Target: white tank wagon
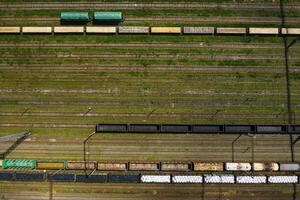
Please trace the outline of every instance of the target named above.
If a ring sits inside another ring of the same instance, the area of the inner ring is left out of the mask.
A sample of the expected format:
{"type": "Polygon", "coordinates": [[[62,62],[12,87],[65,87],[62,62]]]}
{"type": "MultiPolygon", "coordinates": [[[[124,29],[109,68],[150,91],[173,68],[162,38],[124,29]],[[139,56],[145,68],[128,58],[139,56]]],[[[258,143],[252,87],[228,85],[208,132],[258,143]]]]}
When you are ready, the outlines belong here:
{"type": "Polygon", "coordinates": [[[272,183],[285,184],[291,183],[292,184],[298,183],[298,176],[269,176],[268,179],[268,183],[272,183]]]}
{"type": "Polygon", "coordinates": [[[199,175],[173,175],[172,178],[172,182],[175,183],[203,183],[203,176],[199,175]]]}
{"type": "Polygon", "coordinates": [[[144,183],[171,183],[171,175],[141,175],[141,182],[144,183]]]}
{"type": "Polygon", "coordinates": [[[21,33],[21,27],[0,27],[0,34],[16,34],[21,33]]]}
{"type": "Polygon", "coordinates": [[[224,174],[205,174],[204,177],[204,182],[207,183],[235,183],[235,177],[234,175],[224,174]]]}
{"type": "Polygon", "coordinates": [[[27,34],[51,34],[52,32],[52,27],[22,27],[22,33],[27,34]]]}
{"type": "Polygon", "coordinates": [[[89,34],[116,34],[117,32],[117,28],[115,27],[97,27],[87,26],[86,29],[86,33],[89,34]]]}
{"type": "Polygon", "coordinates": [[[213,27],[183,27],[183,34],[193,34],[208,35],[213,35],[215,32],[215,28],[213,27]]]}
{"type": "Polygon", "coordinates": [[[120,26],[118,29],[118,33],[121,34],[149,34],[150,30],[150,28],[149,27],[135,26],[120,26]]]}
{"type": "Polygon", "coordinates": [[[249,163],[235,163],[231,162],[233,163],[227,162],[229,163],[225,163],[225,170],[228,171],[250,171],[251,169],[251,164],[249,163]]]}
{"type": "Polygon", "coordinates": [[[220,27],[216,28],[217,35],[218,34],[247,34],[247,29],[245,28],[240,28],[224,27],[220,27]]]}
{"type": "Polygon", "coordinates": [[[265,176],[236,176],[236,183],[249,184],[263,184],[267,183],[267,177],[265,176]]]}

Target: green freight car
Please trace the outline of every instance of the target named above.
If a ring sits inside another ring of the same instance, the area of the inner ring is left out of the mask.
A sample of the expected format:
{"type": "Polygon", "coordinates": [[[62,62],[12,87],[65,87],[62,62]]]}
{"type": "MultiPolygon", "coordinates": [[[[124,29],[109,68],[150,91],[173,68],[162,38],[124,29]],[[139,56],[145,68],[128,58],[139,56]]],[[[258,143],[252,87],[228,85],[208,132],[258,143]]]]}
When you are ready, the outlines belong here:
{"type": "Polygon", "coordinates": [[[88,23],[90,20],[89,13],[87,12],[61,12],[60,17],[61,22],[64,23],[88,23]]]}
{"type": "Polygon", "coordinates": [[[117,24],[123,21],[123,17],[122,12],[94,12],[93,19],[94,23],[112,24],[117,24]]]}
{"type": "Polygon", "coordinates": [[[10,159],[6,159],[4,160],[3,160],[2,164],[2,168],[5,169],[9,169],[22,168],[26,168],[35,169],[36,167],[36,160],[22,160],[10,159]]]}

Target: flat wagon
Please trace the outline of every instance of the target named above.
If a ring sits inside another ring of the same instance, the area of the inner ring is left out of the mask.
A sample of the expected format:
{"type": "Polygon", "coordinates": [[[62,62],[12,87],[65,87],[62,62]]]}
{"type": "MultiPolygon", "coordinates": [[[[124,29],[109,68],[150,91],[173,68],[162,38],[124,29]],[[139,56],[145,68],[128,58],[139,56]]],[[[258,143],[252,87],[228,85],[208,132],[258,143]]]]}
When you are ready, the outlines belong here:
{"type": "Polygon", "coordinates": [[[275,35],[279,34],[279,29],[277,28],[251,28],[250,26],[249,30],[249,34],[267,35],[275,35]]]}
{"type": "Polygon", "coordinates": [[[65,169],[66,167],[66,161],[58,161],[38,160],[36,163],[36,168],[39,169],[57,170],[61,169],[65,169]]]}
{"type": "Polygon", "coordinates": [[[86,29],[86,33],[91,34],[116,34],[117,32],[117,28],[115,27],[95,27],[87,26],[86,29]]]}
{"type": "Polygon", "coordinates": [[[93,170],[97,169],[97,162],[92,162],[76,161],[68,161],[67,164],[67,169],[74,170],[82,170],[86,168],[86,169],[93,170]]]}
{"type": "Polygon", "coordinates": [[[239,28],[223,27],[219,27],[221,28],[217,28],[217,34],[245,34],[247,33],[247,29],[245,28],[239,28]]]}
{"type": "Polygon", "coordinates": [[[164,171],[190,171],[191,169],[191,164],[189,163],[176,163],[164,162],[162,163],[161,164],[161,170],[164,171]]]}
{"type": "Polygon", "coordinates": [[[77,34],[83,34],[84,32],[84,27],[78,26],[60,26],[58,27],[54,27],[54,33],[59,34],[70,34],[68,33],[77,34]]]}
{"type": "Polygon", "coordinates": [[[224,166],[223,162],[194,162],[194,167],[193,165],[194,171],[222,171],[224,170],[224,166]]]}
{"type": "Polygon", "coordinates": [[[151,33],[154,34],[181,34],[181,27],[151,27],[151,33]]]}
{"type": "Polygon", "coordinates": [[[153,162],[130,162],[129,165],[129,170],[136,171],[158,171],[159,169],[159,163],[153,162]]]}
{"type": "Polygon", "coordinates": [[[16,34],[21,32],[21,28],[19,27],[0,27],[0,34],[16,34]]]}
{"type": "Polygon", "coordinates": [[[150,27],[149,29],[149,27],[137,26],[120,26],[118,29],[118,33],[123,34],[149,34],[150,27]]]}
{"type": "Polygon", "coordinates": [[[126,171],[128,168],[127,164],[129,163],[126,162],[98,162],[98,170],[108,171],[121,170],[126,171]]]}
{"type": "Polygon", "coordinates": [[[282,28],[281,31],[282,34],[289,35],[300,35],[300,28],[282,28]]]}
{"type": "Polygon", "coordinates": [[[211,35],[215,33],[215,28],[213,27],[184,27],[183,29],[183,33],[186,34],[196,34],[207,35],[211,34],[211,35]]]}
{"type": "Polygon", "coordinates": [[[27,34],[25,33],[32,34],[51,34],[52,32],[52,27],[22,27],[22,33],[27,34]]]}

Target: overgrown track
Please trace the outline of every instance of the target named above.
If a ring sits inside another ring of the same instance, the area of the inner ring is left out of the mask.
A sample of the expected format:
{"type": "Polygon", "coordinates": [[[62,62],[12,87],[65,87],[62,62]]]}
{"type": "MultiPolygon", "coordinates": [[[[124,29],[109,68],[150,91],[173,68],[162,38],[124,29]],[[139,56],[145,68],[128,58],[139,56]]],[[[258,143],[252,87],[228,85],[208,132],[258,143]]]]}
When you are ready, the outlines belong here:
{"type": "MultiPolygon", "coordinates": [[[[1,42],[0,47],[7,48],[7,47],[12,48],[18,47],[19,48],[74,48],[79,47],[102,48],[168,48],[176,48],[174,49],[180,48],[189,49],[194,48],[192,49],[207,48],[216,49],[220,48],[231,49],[253,49],[251,48],[260,49],[265,49],[269,48],[276,49],[283,49],[282,44],[272,43],[255,43],[255,42],[247,44],[248,43],[234,42],[221,42],[223,43],[217,42],[186,42],[182,43],[166,42],[139,42],[117,43],[84,43],[78,42],[70,43],[66,42],[60,43],[54,43],[46,42],[42,43],[38,43],[34,42],[19,42],[21,43],[1,42]]],[[[300,46],[293,46],[293,50],[300,50],[300,46]]]]}
{"type": "MultiPolygon", "coordinates": [[[[45,68],[46,65],[40,65],[32,64],[30,65],[25,65],[21,66],[21,65],[16,66],[6,65],[0,65],[2,70],[8,70],[27,71],[33,71],[31,72],[37,71],[42,72],[53,71],[66,73],[69,72],[84,72],[91,71],[95,72],[114,71],[119,71],[117,72],[123,71],[125,72],[133,70],[137,72],[145,72],[144,66],[140,65],[131,66],[127,65],[74,65],[76,64],[68,65],[51,65],[45,68]]],[[[236,67],[228,66],[222,66],[224,67],[216,66],[203,66],[200,68],[196,65],[186,66],[185,65],[183,69],[181,66],[156,65],[148,66],[147,72],[152,72],[184,72],[218,72],[221,70],[224,72],[231,72],[236,73],[242,70],[245,72],[282,72],[282,69],[279,67],[265,66],[261,67],[247,66],[234,66],[236,67]]],[[[296,67],[293,67],[289,69],[292,72],[300,72],[300,69],[296,67]]]]}
{"type": "MultiPolygon", "coordinates": [[[[222,55],[203,55],[188,53],[179,53],[175,55],[170,54],[166,53],[158,53],[136,54],[127,53],[125,54],[107,54],[103,53],[95,54],[81,54],[64,54],[60,55],[40,54],[36,54],[34,57],[36,61],[38,60],[40,61],[50,59],[52,58],[61,59],[77,60],[85,58],[90,60],[95,59],[105,59],[109,60],[118,59],[130,59],[137,60],[135,59],[154,60],[184,59],[195,60],[200,60],[198,59],[208,60],[213,59],[217,61],[228,60],[277,60],[281,61],[284,56],[276,54],[268,54],[252,55],[244,54],[222,55]]],[[[28,56],[21,56],[7,55],[5,60],[20,60],[28,58],[28,56]]],[[[290,61],[300,61],[300,58],[297,56],[290,56],[290,61]]]]}
{"type": "MultiPolygon", "coordinates": [[[[49,182],[43,182],[39,183],[35,182],[29,182],[25,184],[21,182],[1,182],[2,188],[5,192],[2,193],[4,197],[23,200],[32,199],[49,199],[49,194],[53,194],[53,198],[60,200],[75,200],[82,199],[93,200],[97,199],[102,200],[117,200],[121,199],[140,200],[149,200],[154,198],[158,198],[164,200],[179,200],[183,199],[190,200],[200,200],[198,199],[214,200],[220,198],[227,198],[243,200],[248,199],[253,196],[261,200],[268,200],[271,198],[275,200],[290,199],[292,198],[293,190],[293,185],[277,185],[273,184],[269,185],[262,185],[258,187],[255,185],[217,185],[201,185],[203,186],[188,184],[179,185],[137,184],[98,184],[86,183],[82,184],[78,183],[53,183],[52,188],[49,182]],[[17,189],[20,194],[12,194],[17,189]],[[51,188],[53,189],[52,193],[48,192],[51,188]]],[[[299,185],[295,188],[299,190],[299,185]]]]}
{"type": "MultiPolygon", "coordinates": [[[[2,59],[1,68],[1,113],[2,127],[41,127],[46,129],[56,127],[90,127],[98,122],[131,123],[151,122],[180,123],[186,122],[191,123],[249,123],[286,123],[285,104],[284,69],[280,67],[283,58],[282,47],[274,38],[264,38],[265,42],[261,43],[255,37],[245,41],[240,37],[230,37],[229,41],[224,37],[218,37],[216,41],[210,41],[211,36],[195,37],[191,36],[192,41],[187,42],[183,36],[159,36],[151,38],[147,38],[147,42],[142,42],[139,36],[134,40],[126,36],[99,36],[82,37],[82,40],[73,42],[68,36],[49,36],[49,40],[44,40],[44,36],[34,41],[31,36],[17,37],[11,35],[11,38],[21,39],[20,43],[7,42],[7,40],[1,42],[2,59]],[[112,43],[108,42],[110,37],[119,40],[112,43]],[[92,108],[91,112],[84,114],[88,107],[92,108]],[[167,39],[161,42],[157,41],[160,37],[167,39]]],[[[292,92],[296,120],[299,116],[299,88],[297,88],[299,68],[297,63],[299,47],[295,46],[291,55],[294,64],[291,68],[294,74],[292,92]]]]}
{"type": "MultiPolygon", "coordinates": [[[[231,161],[231,143],[237,137],[233,135],[219,135],[215,137],[210,135],[159,135],[147,135],[139,136],[127,134],[125,135],[103,135],[99,134],[94,136],[87,146],[88,160],[145,160],[149,161],[153,160],[179,161],[177,160],[226,161],[231,161]]],[[[202,188],[198,186],[189,184],[179,185],[157,185],[153,184],[149,185],[143,184],[138,185],[134,184],[91,184],[69,183],[67,184],[54,182],[52,186],[53,188],[53,194],[56,199],[97,198],[97,194],[101,191],[101,198],[108,199],[115,199],[124,198],[137,199],[146,198],[155,191],[155,197],[159,197],[162,199],[175,199],[182,195],[186,199],[199,199],[199,195],[203,196],[207,199],[213,199],[222,196],[228,198],[229,196],[240,199],[249,199],[249,193],[257,198],[263,199],[267,199],[275,194],[278,199],[290,197],[293,191],[291,186],[286,185],[278,187],[275,185],[263,185],[259,187],[252,185],[207,185],[202,188]],[[174,188],[179,191],[183,191],[174,193],[174,188]]],[[[85,137],[75,136],[71,137],[55,136],[33,136],[19,146],[19,148],[10,155],[13,158],[67,159],[82,160],[82,142],[85,137]]],[[[288,137],[284,136],[259,136],[253,137],[243,136],[236,142],[235,149],[235,160],[240,162],[248,161],[269,162],[276,161],[289,162],[289,144],[288,137]],[[254,142],[254,155],[251,150],[252,138],[254,142]]],[[[33,183],[24,185],[19,182],[1,182],[1,187],[5,192],[1,193],[7,197],[13,197],[17,199],[33,198],[33,194],[40,199],[49,197],[49,182],[33,183]],[[19,195],[14,195],[17,188],[19,195]]],[[[298,147],[295,151],[299,152],[298,147]]]]}
{"type": "MultiPolygon", "coordinates": [[[[109,160],[107,161],[120,160],[163,161],[211,161],[229,162],[232,158],[232,142],[238,135],[215,135],[215,136],[203,134],[199,135],[165,135],[149,134],[145,135],[115,134],[97,134],[89,141],[87,149],[88,155],[88,160],[109,160]]],[[[75,136],[71,138],[60,136],[32,136],[19,146],[9,157],[12,158],[37,159],[54,159],[77,160],[82,160],[82,143],[85,137],[79,136],[75,136]]],[[[285,135],[276,135],[272,136],[255,136],[254,138],[246,136],[242,136],[235,144],[235,161],[242,162],[275,162],[289,162],[290,158],[289,143],[289,138],[285,135]],[[252,156],[252,142],[254,142],[254,153],[252,156]]],[[[299,148],[296,148],[296,160],[300,157],[299,148]]]]}
{"type": "MultiPolygon", "coordinates": [[[[162,9],[174,9],[178,8],[189,9],[199,9],[220,8],[229,9],[250,10],[254,9],[261,10],[279,10],[279,3],[265,3],[261,4],[253,3],[176,3],[117,3],[93,3],[87,2],[83,3],[83,2],[78,3],[72,2],[67,3],[63,2],[62,3],[54,2],[52,3],[13,3],[15,4],[7,3],[1,3],[0,8],[4,9],[40,9],[72,9],[80,7],[82,9],[137,9],[141,8],[162,9]]],[[[290,3],[285,6],[286,9],[300,9],[300,3],[290,3]]]]}

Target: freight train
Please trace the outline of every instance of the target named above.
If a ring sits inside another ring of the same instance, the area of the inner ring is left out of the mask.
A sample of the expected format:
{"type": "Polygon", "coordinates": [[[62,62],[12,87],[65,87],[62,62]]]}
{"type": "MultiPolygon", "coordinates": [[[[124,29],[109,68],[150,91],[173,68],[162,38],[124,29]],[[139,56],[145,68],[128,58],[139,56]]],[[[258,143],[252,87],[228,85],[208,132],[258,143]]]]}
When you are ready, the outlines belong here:
{"type": "Polygon", "coordinates": [[[137,26],[76,26],[60,26],[50,27],[52,26],[37,27],[27,26],[19,27],[13,26],[15,27],[0,27],[0,34],[121,34],[165,34],[180,35],[180,34],[187,35],[247,35],[278,36],[282,35],[287,36],[295,36],[300,35],[300,28],[262,28],[254,27],[244,28],[216,27],[159,27],[137,26]]]}
{"type": "Polygon", "coordinates": [[[59,172],[54,173],[46,171],[42,172],[27,172],[23,171],[19,172],[14,171],[4,172],[0,172],[0,180],[11,181],[51,181],[74,182],[107,183],[105,182],[118,183],[139,183],[174,184],[183,184],[187,183],[200,184],[299,184],[299,175],[239,175],[219,173],[207,174],[192,174],[194,175],[186,174],[147,174],[149,173],[141,174],[132,174],[127,173],[119,174],[114,173],[100,174],[93,174],[89,176],[84,174],[76,173],[65,173],[59,172]]]}
{"type": "Polygon", "coordinates": [[[5,159],[0,162],[2,169],[18,169],[22,168],[26,169],[39,170],[82,170],[89,169],[87,170],[108,171],[141,171],[166,172],[170,171],[179,172],[222,172],[226,171],[230,172],[239,171],[256,171],[260,172],[275,171],[273,172],[281,171],[285,172],[287,171],[296,172],[300,171],[300,163],[282,163],[272,162],[268,163],[258,162],[251,163],[245,162],[202,162],[198,161],[186,162],[165,162],[127,161],[86,161],[88,162],[80,161],[68,161],[64,160],[60,161],[52,160],[27,160],[5,159]]]}
{"type": "Polygon", "coordinates": [[[300,134],[300,125],[206,125],[184,124],[97,124],[95,130],[96,133],[181,133],[186,134],[184,133],[198,134],[212,133],[243,134],[300,134]]]}

